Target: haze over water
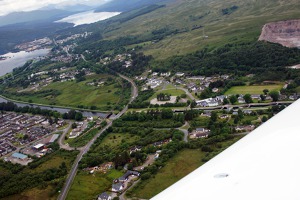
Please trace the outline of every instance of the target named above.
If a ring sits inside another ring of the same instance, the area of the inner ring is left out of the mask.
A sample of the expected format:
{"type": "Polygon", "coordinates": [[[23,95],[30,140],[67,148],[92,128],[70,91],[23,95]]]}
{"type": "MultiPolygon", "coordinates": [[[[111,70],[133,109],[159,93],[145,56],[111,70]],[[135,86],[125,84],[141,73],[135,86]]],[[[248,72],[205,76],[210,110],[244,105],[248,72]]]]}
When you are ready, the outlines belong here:
{"type": "Polygon", "coordinates": [[[39,49],[41,50],[37,50],[29,52],[22,51],[15,53],[9,53],[2,55],[0,55],[0,57],[7,57],[7,59],[5,60],[1,60],[0,63],[0,76],[2,76],[6,74],[7,73],[12,72],[14,68],[19,67],[23,65],[29,60],[42,56],[44,56],[48,54],[50,50],[48,49],[39,49]]]}
{"type": "Polygon", "coordinates": [[[120,14],[120,12],[102,12],[86,11],[88,12],[84,12],[77,14],[72,15],[57,21],[55,22],[62,22],[73,23],[75,27],[76,26],[84,24],[89,24],[104,20],[115,16],[120,14]]]}

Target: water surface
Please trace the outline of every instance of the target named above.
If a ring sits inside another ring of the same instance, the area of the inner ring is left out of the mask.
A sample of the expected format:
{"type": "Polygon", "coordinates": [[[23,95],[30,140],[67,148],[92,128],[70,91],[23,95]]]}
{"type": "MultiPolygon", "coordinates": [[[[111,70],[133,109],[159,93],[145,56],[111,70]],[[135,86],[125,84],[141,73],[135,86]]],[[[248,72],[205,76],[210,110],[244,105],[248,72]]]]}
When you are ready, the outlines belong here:
{"type": "Polygon", "coordinates": [[[0,57],[5,57],[8,59],[4,60],[0,60],[0,76],[2,76],[6,74],[7,73],[12,72],[14,68],[19,67],[23,65],[29,60],[36,58],[42,57],[46,55],[50,52],[50,49],[40,49],[38,50],[32,51],[30,52],[22,51],[15,53],[9,53],[2,55],[0,55],[0,57]]]}
{"type": "Polygon", "coordinates": [[[72,15],[57,21],[55,22],[62,22],[73,23],[75,27],[76,26],[84,24],[89,24],[104,20],[120,14],[120,12],[102,12],[86,11],[88,12],[84,12],[72,15]]]}

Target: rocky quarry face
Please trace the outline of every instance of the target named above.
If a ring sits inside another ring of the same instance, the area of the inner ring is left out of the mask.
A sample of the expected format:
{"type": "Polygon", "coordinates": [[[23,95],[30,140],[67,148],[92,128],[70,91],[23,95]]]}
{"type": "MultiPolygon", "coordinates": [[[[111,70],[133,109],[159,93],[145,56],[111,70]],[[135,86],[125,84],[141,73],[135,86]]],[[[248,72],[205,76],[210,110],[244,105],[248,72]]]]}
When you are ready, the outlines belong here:
{"type": "Polygon", "coordinates": [[[292,20],[276,22],[269,23],[264,25],[262,32],[259,38],[259,40],[268,41],[274,43],[278,43],[284,46],[289,47],[299,47],[300,49],[300,19],[296,20],[292,20]]]}

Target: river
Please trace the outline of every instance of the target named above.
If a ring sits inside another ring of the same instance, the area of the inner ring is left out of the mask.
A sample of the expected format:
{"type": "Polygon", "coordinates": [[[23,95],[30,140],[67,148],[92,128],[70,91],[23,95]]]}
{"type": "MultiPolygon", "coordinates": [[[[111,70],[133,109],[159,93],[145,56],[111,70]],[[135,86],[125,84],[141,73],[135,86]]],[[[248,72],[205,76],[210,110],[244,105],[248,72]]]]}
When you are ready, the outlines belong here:
{"type": "Polygon", "coordinates": [[[8,59],[4,60],[0,60],[0,76],[2,76],[6,74],[7,73],[12,72],[14,68],[19,67],[23,65],[29,60],[40,57],[46,56],[50,51],[50,49],[41,49],[33,51],[30,52],[22,51],[14,53],[9,53],[2,55],[0,55],[0,57],[5,57],[8,59]]]}
{"type": "MultiPolygon", "coordinates": [[[[56,111],[62,114],[70,111],[70,109],[68,108],[63,108],[52,106],[45,106],[37,105],[30,103],[19,103],[13,102],[19,107],[31,106],[35,108],[38,107],[42,109],[53,110],[51,111],[56,111]]],[[[107,118],[110,114],[111,113],[97,112],[92,112],[76,110],[76,111],[80,111],[83,115],[83,116],[88,117],[95,116],[103,118],[107,118]]],[[[7,102],[9,101],[1,97],[0,98],[0,103],[7,102]]]]}

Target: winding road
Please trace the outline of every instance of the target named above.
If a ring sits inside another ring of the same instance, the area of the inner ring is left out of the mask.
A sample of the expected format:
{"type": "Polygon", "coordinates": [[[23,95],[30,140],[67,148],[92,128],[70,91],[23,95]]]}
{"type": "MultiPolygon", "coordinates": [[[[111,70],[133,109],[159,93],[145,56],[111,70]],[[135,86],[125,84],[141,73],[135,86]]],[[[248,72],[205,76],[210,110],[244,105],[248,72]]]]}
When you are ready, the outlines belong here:
{"type": "MultiPolygon", "coordinates": [[[[90,147],[94,144],[95,140],[105,131],[110,127],[112,126],[112,121],[111,121],[96,135],[94,136],[92,140],[89,141],[87,145],[77,150],[81,150],[77,157],[66,180],[65,184],[58,198],[58,200],[62,200],[66,199],[68,192],[75,177],[77,172],[79,163],[84,155],[85,154],[89,151],[90,147]]],[[[131,99],[130,99],[128,104],[135,100],[135,99],[138,95],[138,89],[136,85],[133,80],[128,77],[124,76],[125,75],[118,74],[120,77],[130,82],[132,86],[132,90],[131,99]]],[[[115,116],[114,120],[120,118],[128,109],[128,105],[124,107],[124,109],[115,116]]],[[[63,142],[63,139],[66,133],[66,131],[65,130],[60,139],[60,143],[63,142]]]]}
{"type": "Polygon", "coordinates": [[[60,148],[71,151],[72,150],[76,150],[68,145],[64,144],[64,140],[66,135],[71,127],[72,123],[69,123],[68,127],[63,130],[63,132],[58,140],[58,145],[59,143],[60,148]]]}

